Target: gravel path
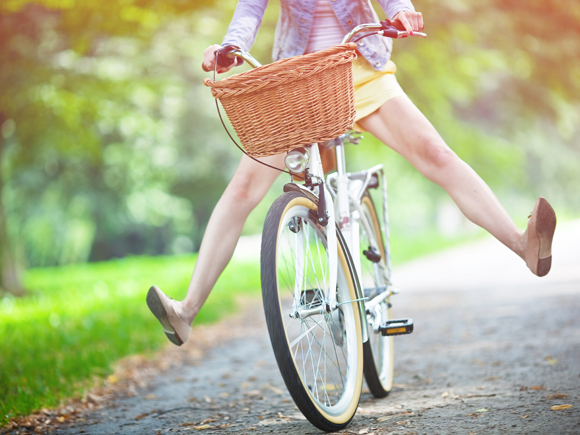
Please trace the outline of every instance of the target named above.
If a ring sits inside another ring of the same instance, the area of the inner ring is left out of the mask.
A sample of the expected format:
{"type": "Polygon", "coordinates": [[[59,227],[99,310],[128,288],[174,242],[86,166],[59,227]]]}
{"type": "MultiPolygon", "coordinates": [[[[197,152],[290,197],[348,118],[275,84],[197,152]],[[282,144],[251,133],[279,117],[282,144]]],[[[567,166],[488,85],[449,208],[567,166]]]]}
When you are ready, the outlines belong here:
{"type": "MultiPolygon", "coordinates": [[[[484,241],[409,264],[397,271],[397,283],[402,292],[393,301],[396,315],[414,318],[415,334],[396,338],[395,388],[387,398],[376,401],[365,388],[355,420],[343,433],[373,434],[580,434],[580,252],[577,247],[580,237],[580,222],[575,222],[558,229],[554,250],[556,262],[550,275],[543,279],[533,278],[521,262],[496,242],[484,241]],[[566,410],[552,410],[553,405],[573,405],[566,410]]],[[[61,434],[157,434],[172,433],[258,434],[273,433],[310,434],[321,433],[299,414],[286,390],[277,368],[267,334],[260,301],[256,301],[229,324],[193,330],[207,345],[204,352],[189,349],[169,350],[173,356],[182,351],[182,363],[165,371],[129,394],[117,397],[108,407],[88,412],[73,423],[63,425],[50,432],[61,434]]]]}

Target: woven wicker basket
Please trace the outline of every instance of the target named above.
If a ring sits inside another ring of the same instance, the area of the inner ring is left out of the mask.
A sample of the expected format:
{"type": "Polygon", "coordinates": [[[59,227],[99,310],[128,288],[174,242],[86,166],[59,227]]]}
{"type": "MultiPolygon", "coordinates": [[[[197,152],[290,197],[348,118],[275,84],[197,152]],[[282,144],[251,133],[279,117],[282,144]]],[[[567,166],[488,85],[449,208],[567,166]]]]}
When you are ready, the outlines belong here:
{"type": "Polygon", "coordinates": [[[205,85],[211,87],[213,96],[219,99],[247,153],[255,158],[278,154],[305,145],[330,140],[351,129],[355,118],[352,62],[356,59],[355,44],[344,44],[316,52],[281,60],[216,82],[209,79],[204,80],[205,85]]]}

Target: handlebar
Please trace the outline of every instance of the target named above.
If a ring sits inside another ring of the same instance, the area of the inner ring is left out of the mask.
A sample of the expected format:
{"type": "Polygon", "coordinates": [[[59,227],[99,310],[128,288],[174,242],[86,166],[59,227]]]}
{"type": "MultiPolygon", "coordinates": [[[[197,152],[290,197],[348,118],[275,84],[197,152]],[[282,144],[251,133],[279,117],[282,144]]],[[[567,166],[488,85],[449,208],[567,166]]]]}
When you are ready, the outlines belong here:
{"type": "MultiPolygon", "coordinates": [[[[400,30],[389,20],[385,20],[378,23],[363,24],[356,27],[347,34],[342,40],[342,44],[359,41],[361,39],[374,34],[395,39],[400,39],[412,36],[426,38],[427,34],[420,32],[408,32],[404,30],[400,30]],[[354,41],[353,38],[359,33],[367,33],[354,41]]],[[[255,68],[262,65],[247,52],[234,45],[226,45],[216,51],[216,62],[218,67],[228,67],[234,62],[242,61],[239,65],[245,61],[255,68]]],[[[206,69],[202,62],[202,69],[207,72],[211,70],[206,69]]]]}
{"type": "Polygon", "coordinates": [[[395,39],[402,39],[411,36],[415,36],[425,38],[428,36],[424,33],[420,32],[412,32],[410,33],[404,30],[400,30],[389,20],[385,20],[378,23],[361,24],[352,30],[343,38],[342,43],[355,42],[361,39],[374,34],[395,39]],[[368,33],[355,41],[353,41],[354,36],[362,32],[368,33]]]}

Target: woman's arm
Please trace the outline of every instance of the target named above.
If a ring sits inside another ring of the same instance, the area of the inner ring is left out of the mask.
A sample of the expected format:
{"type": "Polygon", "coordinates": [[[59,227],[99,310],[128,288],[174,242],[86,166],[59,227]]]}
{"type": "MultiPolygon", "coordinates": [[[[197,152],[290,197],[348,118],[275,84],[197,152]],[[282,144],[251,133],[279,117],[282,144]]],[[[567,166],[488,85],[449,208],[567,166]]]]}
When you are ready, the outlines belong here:
{"type": "MultiPolygon", "coordinates": [[[[239,1],[225,37],[224,38],[222,45],[235,45],[246,51],[250,50],[262,21],[263,16],[269,0],[239,0],[239,1]]],[[[204,67],[209,70],[213,70],[215,59],[215,51],[219,49],[220,45],[213,45],[204,50],[204,67]]],[[[235,63],[228,67],[222,68],[217,73],[226,72],[236,65],[235,63]]]]}
{"type": "Polygon", "coordinates": [[[262,21],[268,0],[239,0],[238,4],[227,32],[222,45],[235,45],[246,51],[250,50],[262,21]]]}

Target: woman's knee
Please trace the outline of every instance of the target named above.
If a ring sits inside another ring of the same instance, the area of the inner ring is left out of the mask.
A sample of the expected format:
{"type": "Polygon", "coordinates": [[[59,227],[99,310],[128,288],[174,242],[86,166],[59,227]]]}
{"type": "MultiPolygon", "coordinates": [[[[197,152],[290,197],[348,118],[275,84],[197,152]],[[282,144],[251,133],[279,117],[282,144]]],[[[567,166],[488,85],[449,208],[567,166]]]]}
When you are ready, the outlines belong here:
{"type": "Polygon", "coordinates": [[[457,161],[458,157],[455,152],[448,147],[441,139],[428,137],[422,139],[417,158],[421,161],[421,166],[427,168],[428,170],[435,171],[444,170],[457,161]]]}
{"type": "Polygon", "coordinates": [[[237,207],[254,209],[264,196],[267,189],[264,190],[264,186],[260,186],[259,183],[258,177],[254,174],[242,172],[241,173],[237,172],[230,182],[224,193],[224,198],[230,203],[235,204],[237,207]]]}

